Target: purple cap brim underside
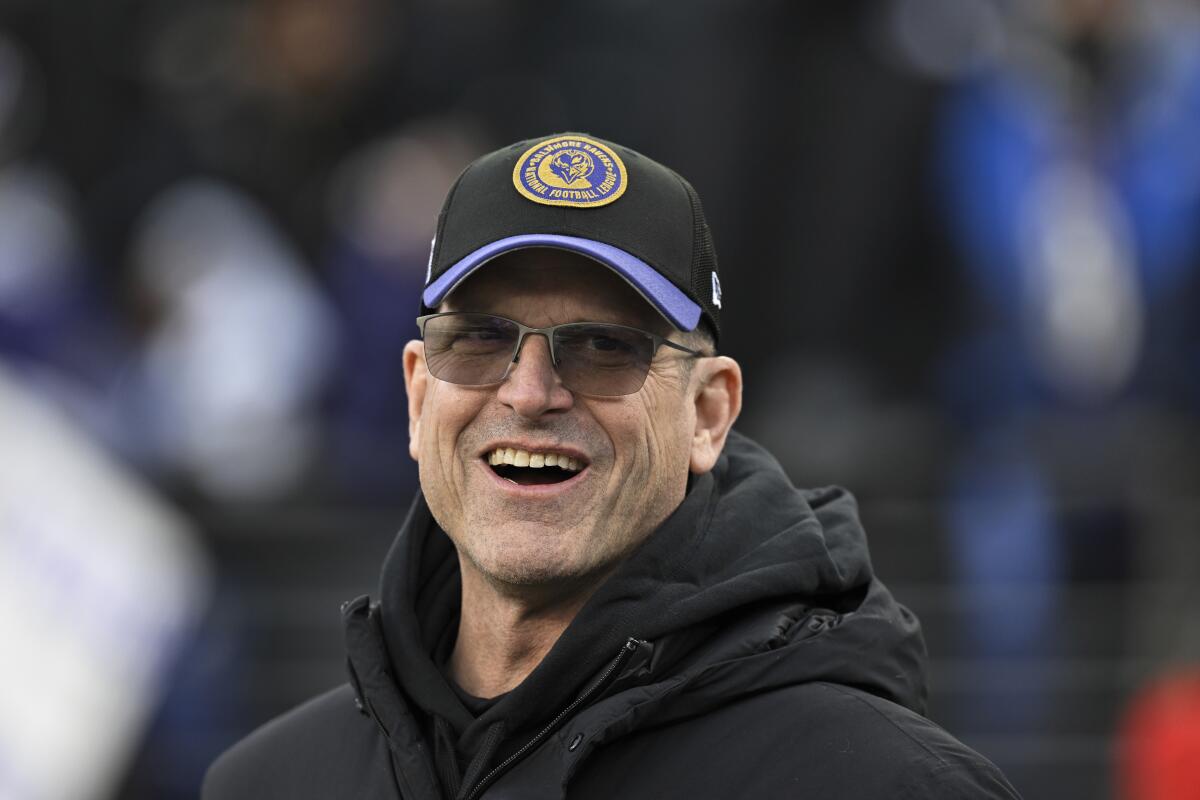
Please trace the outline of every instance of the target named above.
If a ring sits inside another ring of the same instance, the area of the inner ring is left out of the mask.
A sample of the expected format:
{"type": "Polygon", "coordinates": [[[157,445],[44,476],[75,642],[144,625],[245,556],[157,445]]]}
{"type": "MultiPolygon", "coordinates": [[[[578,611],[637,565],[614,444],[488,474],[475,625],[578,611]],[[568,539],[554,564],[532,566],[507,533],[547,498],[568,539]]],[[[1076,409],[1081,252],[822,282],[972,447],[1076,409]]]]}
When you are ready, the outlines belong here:
{"type": "Polygon", "coordinates": [[[481,247],[453,265],[425,288],[422,299],[425,307],[436,308],[449,292],[473,271],[497,256],[510,251],[533,247],[551,247],[577,252],[590,257],[615,271],[641,294],[679,330],[693,331],[698,325],[702,311],[699,305],[644,261],[616,247],[589,239],[553,234],[522,234],[501,239],[481,247]]]}

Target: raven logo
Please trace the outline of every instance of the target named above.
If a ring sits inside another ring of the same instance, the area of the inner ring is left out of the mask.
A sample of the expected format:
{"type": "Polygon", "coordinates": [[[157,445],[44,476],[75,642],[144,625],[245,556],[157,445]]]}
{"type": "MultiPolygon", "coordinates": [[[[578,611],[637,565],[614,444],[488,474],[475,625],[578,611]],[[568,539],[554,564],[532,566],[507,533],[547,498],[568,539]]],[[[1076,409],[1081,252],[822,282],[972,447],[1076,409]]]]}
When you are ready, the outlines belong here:
{"type": "Polygon", "coordinates": [[[586,180],[594,171],[595,167],[594,162],[590,155],[582,150],[572,149],[565,149],[556,154],[549,162],[548,169],[563,181],[565,188],[591,188],[591,183],[586,180]]]}

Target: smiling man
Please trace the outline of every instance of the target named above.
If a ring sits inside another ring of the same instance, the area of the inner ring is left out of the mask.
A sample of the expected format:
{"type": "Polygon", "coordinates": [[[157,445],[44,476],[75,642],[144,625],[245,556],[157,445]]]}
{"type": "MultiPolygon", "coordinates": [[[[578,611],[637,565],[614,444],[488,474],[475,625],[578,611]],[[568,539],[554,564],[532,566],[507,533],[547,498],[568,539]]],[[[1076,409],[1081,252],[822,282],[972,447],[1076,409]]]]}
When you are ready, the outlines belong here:
{"type": "Polygon", "coordinates": [[[917,622],[874,576],[853,500],[843,490],[796,491],[768,452],[731,430],[741,406],[742,376],[736,361],[717,354],[722,296],[711,239],[696,192],[678,175],[635,151],[588,136],[564,134],[496,150],[468,167],[449,194],[439,221],[416,339],[405,350],[412,455],[419,463],[421,490],[384,566],[378,604],[362,598],[344,606],[350,681],[260,729],[217,761],[205,783],[205,800],[292,798],[571,798],[627,797],[1016,798],[995,767],[924,717],[923,645],[917,622]]]}

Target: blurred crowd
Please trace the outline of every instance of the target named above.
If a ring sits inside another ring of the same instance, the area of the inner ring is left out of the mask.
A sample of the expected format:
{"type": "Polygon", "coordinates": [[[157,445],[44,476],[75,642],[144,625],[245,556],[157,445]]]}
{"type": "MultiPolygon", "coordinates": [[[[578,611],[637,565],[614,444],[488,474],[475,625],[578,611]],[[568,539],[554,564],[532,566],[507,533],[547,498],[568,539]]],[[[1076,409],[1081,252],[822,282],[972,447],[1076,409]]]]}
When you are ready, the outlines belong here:
{"type": "MultiPolygon", "coordinates": [[[[377,504],[402,509],[416,484],[408,447],[400,352],[409,338],[441,197],[465,163],[496,145],[561,130],[581,130],[631,145],[687,174],[705,201],[723,271],[728,351],[747,368],[745,431],[765,441],[799,484],[844,482],[863,496],[932,502],[948,539],[947,572],[970,607],[961,636],[982,658],[1023,658],[1059,635],[1060,587],[1072,580],[1200,585],[1196,498],[1200,474],[1200,5],[1192,0],[858,0],[836,3],[621,0],[603,5],[539,0],[0,0],[0,368],[5,379],[60,414],[104,456],[185,508],[377,504]],[[996,597],[1019,586],[1019,613],[996,597]]],[[[1178,620],[1200,612],[1196,590],[1147,598],[1131,646],[1153,667],[1200,661],[1200,632],[1178,620]]],[[[1051,703],[1033,690],[1024,705],[1000,696],[974,710],[1010,730],[1036,729],[1051,703]]]]}

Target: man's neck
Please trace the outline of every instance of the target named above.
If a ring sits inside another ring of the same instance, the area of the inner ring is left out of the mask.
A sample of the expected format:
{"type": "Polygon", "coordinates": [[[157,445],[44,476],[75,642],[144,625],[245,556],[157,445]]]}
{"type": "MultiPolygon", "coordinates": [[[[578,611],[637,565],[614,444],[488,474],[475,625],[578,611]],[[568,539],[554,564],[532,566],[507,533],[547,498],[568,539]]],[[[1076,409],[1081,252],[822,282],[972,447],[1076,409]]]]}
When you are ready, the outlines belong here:
{"type": "Polygon", "coordinates": [[[449,662],[450,675],[465,692],[477,697],[491,698],[512,690],[536,668],[597,587],[599,580],[567,593],[558,592],[552,595],[536,591],[502,591],[490,583],[463,558],[462,563],[462,611],[456,643],[449,662]]]}

